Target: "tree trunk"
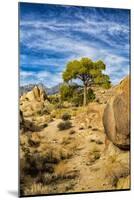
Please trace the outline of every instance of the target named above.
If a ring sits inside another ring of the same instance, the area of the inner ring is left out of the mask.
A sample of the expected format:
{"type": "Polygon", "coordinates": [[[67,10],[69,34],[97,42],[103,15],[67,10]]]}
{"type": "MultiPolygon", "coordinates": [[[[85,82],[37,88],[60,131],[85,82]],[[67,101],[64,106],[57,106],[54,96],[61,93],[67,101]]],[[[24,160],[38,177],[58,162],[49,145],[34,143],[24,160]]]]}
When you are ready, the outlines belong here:
{"type": "Polygon", "coordinates": [[[83,106],[86,106],[87,102],[87,87],[88,86],[84,85],[84,95],[83,102],[83,106]]]}

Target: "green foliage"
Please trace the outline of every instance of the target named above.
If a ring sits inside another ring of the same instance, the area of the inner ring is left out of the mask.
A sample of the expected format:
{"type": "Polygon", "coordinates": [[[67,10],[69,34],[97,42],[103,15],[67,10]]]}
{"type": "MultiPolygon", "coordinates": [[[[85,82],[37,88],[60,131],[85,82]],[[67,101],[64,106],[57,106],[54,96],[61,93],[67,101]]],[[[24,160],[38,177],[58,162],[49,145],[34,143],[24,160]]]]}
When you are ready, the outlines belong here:
{"type": "MultiPolygon", "coordinates": [[[[72,102],[75,106],[81,106],[83,103],[83,99],[84,99],[83,95],[83,91],[81,88],[79,91],[75,91],[73,95],[72,102]]],[[[95,99],[95,95],[92,89],[88,89],[87,94],[87,103],[91,102],[95,99]]]]}
{"type": "MultiPolygon", "coordinates": [[[[62,85],[60,89],[61,101],[67,101],[71,103],[75,106],[81,106],[83,103],[83,88],[80,86],[76,84],[71,85],[67,84],[63,84],[65,85],[62,85]]],[[[95,95],[92,89],[89,88],[87,91],[87,102],[90,102],[94,100],[95,99],[95,95]]]]}
{"type": "Polygon", "coordinates": [[[71,119],[71,115],[67,113],[63,113],[62,117],[61,118],[65,121],[70,120],[71,119]]]}
{"type": "Polygon", "coordinates": [[[76,85],[63,84],[60,88],[60,93],[62,102],[63,101],[70,101],[71,97],[72,99],[72,94],[73,94],[75,90],[78,86],[76,85]]]}
{"type": "MultiPolygon", "coordinates": [[[[82,106],[84,97],[83,96],[83,90],[81,89],[77,90],[76,89],[72,95],[72,97],[71,101],[74,105],[75,106],[82,106]]],[[[88,89],[87,94],[87,103],[91,102],[95,99],[95,95],[92,89],[88,89]]]]}
{"type": "Polygon", "coordinates": [[[49,99],[50,103],[54,104],[58,104],[60,101],[60,100],[59,96],[55,95],[51,95],[50,97],[49,95],[49,99]]]}
{"type": "Polygon", "coordinates": [[[67,65],[66,69],[63,74],[63,77],[64,81],[68,81],[72,79],[80,78],[80,79],[84,78],[85,74],[89,74],[90,76],[90,72],[93,68],[93,63],[91,59],[87,58],[82,58],[80,61],[76,60],[70,61],[67,65]]]}
{"type": "Polygon", "coordinates": [[[56,126],[60,129],[58,130],[64,130],[68,129],[72,127],[72,123],[68,120],[67,121],[61,122],[56,126]]]}
{"type": "MultiPolygon", "coordinates": [[[[81,60],[75,60],[71,61],[67,64],[66,69],[63,73],[63,80],[66,82],[68,82],[73,79],[77,79],[81,80],[85,89],[84,90],[83,95],[84,93],[83,101],[84,105],[86,105],[88,97],[87,97],[88,95],[86,91],[87,89],[88,86],[89,88],[92,84],[96,84],[100,85],[105,88],[109,88],[111,84],[110,85],[110,80],[109,76],[102,73],[102,71],[106,69],[106,65],[101,60],[94,62],[91,59],[87,58],[81,58],[81,60]]],[[[71,95],[73,91],[69,91],[69,88],[64,88],[66,91],[67,96],[71,95]]],[[[80,97],[73,97],[76,99],[80,99],[80,97]]],[[[62,99],[62,94],[61,97],[62,99]]]]}
{"type": "Polygon", "coordinates": [[[77,78],[81,80],[85,84],[89,85],[90,83],[94,83],[94,79],[98,77],[99,76],[103,75],[102,72],[103,69],[104,71],[106,67],[104,63],[100,60],[96,62],[93,62],[91,59],[87,58],[82,58],[80,61],[76,60],[70,61],[67,65],[66,69],[63,73],[63,80],[67,82],[72,79],[77,79],[77,78]]]}
{"type": "Polygon", "coordinates": [[[108,75],[100,74],[102,75],[97,76],[94,81],[95,83],[100,85],[101,86],[106,89],[108,89],[112,86],[111,85],[110,79],[108,75]]]}

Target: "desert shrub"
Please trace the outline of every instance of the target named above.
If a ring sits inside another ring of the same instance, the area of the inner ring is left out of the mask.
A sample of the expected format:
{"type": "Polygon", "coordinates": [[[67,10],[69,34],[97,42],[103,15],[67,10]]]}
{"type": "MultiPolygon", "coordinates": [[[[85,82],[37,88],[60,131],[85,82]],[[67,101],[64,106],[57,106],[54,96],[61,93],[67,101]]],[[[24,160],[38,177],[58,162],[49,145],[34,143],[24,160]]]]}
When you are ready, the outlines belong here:
{"type": "Polygon", "coordinates": [[[55,105],[55,109],[60,109],[64,108],[63,102],[62,104],[61,102],[56,104],[55,105]]]}
{"type": "Polygon", "coordinates": [[[40,143],[40,141],[38,140],[34,140],[31,138],[28,139],[28,144],[32,147],[39,147],[40,143]]]}
{"type": "Polygon", "coordinates": [[[72,130],[68,133],[71,135],[75,133],[77,131],[73,130],[72,130]]]}
{"type": "Polygon", "coordinates": [[[101,145],[102,144],[104,143],[100,140],[97,140],[96,143],[97,144],[101,145]]]}
{"type": "Polygon", "coordinates": [[[45,163],[44,166],[44,171],[48,173],[53,173],[54,171],[54,165],[51,163],[45,163]]]}
{"type": "Polygon", "coordinates": [[[105,89],[109,89],[111,87],[111,83],[110,82],[106,82],[102,84],[102,87],[105,89]]]}
{"type": "Polygon", "coordinates": [[[77,87],[77,85],[71,85],[64,83],[66,84],[61,85],[60,90],[61,101],[70,101],[70,100],[72,97],[72,95],[77,87]]]}
{"type": "Polygon", "coordinates": [[[90,142],[95,142],[95,139],[90,139],[90,142]]]}
{"type": "Polygon", "coordinates": [[[84,128],[84,126],[80,126],[79,129],[79,130],[83,130],[84,128]]]}
{"type": "Polygon", "coordinates": [[[71,100],[73,104],[73,106],[76,106],[77,107],[82,105],[83,103],[83,93],[79,94],[81,93],[77,94],[79,93],[74,93],[74,94],[71,100]]]}
{"type": "Polygon", "coordinates": [[[90,153],[90,164],[94,163],[96,160],[100,159],[100,155],[101,157],[100,152],[94,151],[90,153]]]}
{"type": "Polygon", "coordinates": [[[42,128],[46,128],[48,125],[48,123],[43,123],[45,124],[41,125],[42,128]]]}
{"type": "Polygon", "coordinates": [[[32,177],[36,177],[39,175],[37,174],[44,173],[53,173],[54,171],[54,164],[58,163],[61,160],[60,155],[61,154],[58,154],[50,150],[50,151],[47,152],[43,154],[37,153],[32,154],[32,155],[28,153],[27,156],[25,153],[25,163],[21,162],[21,166],[23,166],[20,168],[23,168],[24,174],[29,175],[32,177]]]}
{"type": "Polygon", "coordinates": [[[38,182],[40,183],[44,183],[42,184],[48,185],[54,181],[54,180],[51,174],[49,173],[43,173],[45,174],[41,174],[38,178],[38,182]]]}
{"type": "MultiPolygon", "coordinates": [[[[60,87],[60,91],[61,101],[67,101],[71,103],[75,106],[81,106],[83,103],[83,90],[82,86],[78,85],[73,83],[74,84],[64,84],[60,87]]],[[[95,95],[92,89],[90,87],[87,92],[87,102],[90,102],[94,100],[95,99],[95,95]]]]}
{"type": "Polygon", "coordinates": [[[88,155],[89,155],[89,163],[92,164],[97,160],[100,159],[101,155],[101,153],[99,149],[99,148],[96,147],[98,146],[93,146],[95,147],[91,150],[93,151],[90,151],[88,155]]]}
{"type": "Polygon", "coordinates": [[[78,178],[79,172],[78,170],[73,170],[71,171],[66,172],[63,176],[63,179],[75,179],[77,176],[78,178]]]}
{"type": "Polygon", "coordinates": [[[60,101],[60,100],[59,96],[54,95],[50,95],[52,96],[49,96],[49,99],[50,103],[54,104],[58,104],[60,101]]]}
{"type": "Polygon", "coordinates": [[[37,114],[42,116],[45,115],[49,115],[52,111],[54,109],[54,105],[49,102],[45,102],[45,106],[44,104],[43,107],[37,111],[37,114]]]}
{"type": "Polygon", "coordinates": [[[113,176],[112,178],[111,176],[111,183],[113,187],[117,187],[117,186],[119,179],[117,176],[113,176]]]}
{"type": "Polygon", "coordinates": [[[62,148],[60,152],[60,156],[62,160],[68,159],[72,157],[73,154],[71,150],[69,150],[62,148]]]}
{"type": "Polygon", "coordinates": [[[100,103],[100,100],[98,99],[95,100],[97,101],[95,102],[100,103]]]}
{"type": "Polygon", "coordinates": [[[50,113],[50,109],[47,107],[46,106],[43,110],[42,109],[40,113],[42,114],[40,115],[49,115],[50,113]]]}
{"type": "Polygon", "coordinates": [[[66,145],[71,143],[73,138],[73,137],[70,136],[68,137],[69,136],[65,137],[67,136],[63,137],[62,142],[61,144],[66,145]]]}
{"type": "MultiPolygon", "coordinates": [[[[83,93],[83,89],[82,88],[78,88],[78,89],[74,91],[72,98],[72,100],[71,100],[74,105],[75,106],[79,106],[83,105],[83,97],[84,99],[83,93]]],[[[89,88],[87,92],[87,103],[90,102],[91,102],[95,99],[95,95],[92,89],[89,88]]]]}
{"type": "Polygon", "coordinates": [[[57,126],[59,129],[60,130],[64,130],[68,129],[72,127],[72,123],[68,120],[64,122],[60,122],[57,126]]]}
{"type": "Polygon", "coordinates": [[[56,164],[60,162],[60,155],[56,152],[53,150],[51,150],[47,152],[44,157],[44,162],[47,163],[51,163],[56,164]]]}
{"type": "Polygon", "coordinates": [[[71,119],[71,115],[68,113],[64,113],[61,118],[65,121],[66,121],[71,119]]]}
{"type": "Polygon", "coordinates": [[[97,160],[100,158],[100,153],[99,152],[95,152],[94,155],[94,159],[97,160]]]}

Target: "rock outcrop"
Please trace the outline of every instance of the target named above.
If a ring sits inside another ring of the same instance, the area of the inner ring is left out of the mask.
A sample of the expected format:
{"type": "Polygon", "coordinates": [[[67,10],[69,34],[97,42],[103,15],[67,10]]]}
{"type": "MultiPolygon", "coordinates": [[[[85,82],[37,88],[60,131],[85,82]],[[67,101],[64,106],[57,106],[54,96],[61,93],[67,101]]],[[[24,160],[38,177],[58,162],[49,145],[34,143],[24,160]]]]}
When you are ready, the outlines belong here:
{"type": "Polygon", "coordinates": [[[96,98],[96,99],[94,100],[101,104],[106,104],[111,97],[114,96],[114,87],[112,87],[109,89],[105,89],[101,87],[97,86],[92,87],[93,90],[96,98]]]}
{"type": "Polygon", "coordinates": [[[20,108],[23,113],[24,116],[30,116],[34,114],[42,111],[43,110],[45,101],[49,100],[48,99],[46,92],[40,87],[36,86],[33,89],[22,96],[20,98],[20,108]]]}
{"type": "Polygon", "coordinates": [[[130,121],[129,106],[130,108],[129,85],[130,80],[129,76],[122,80],[119,85],[114,88],[114,91],[115,95],[110,99],[105,108],[103,116],[103,123],[105,131],[106,134],[109,140],[113,142],[113,144],[114,144],[120,148],[125,150],[129,149],[130,145],[130,121]]]}
{"type": "Polygon", "coordinates": [[[47,96],[45,92],[41,87],[35,86],[32,90],[28,92],[20,98],[22,99],[20,100],[25,100],[26,99],[30,101],[39,101],[39,102],[43,101],[47,99],[47,96]]]}

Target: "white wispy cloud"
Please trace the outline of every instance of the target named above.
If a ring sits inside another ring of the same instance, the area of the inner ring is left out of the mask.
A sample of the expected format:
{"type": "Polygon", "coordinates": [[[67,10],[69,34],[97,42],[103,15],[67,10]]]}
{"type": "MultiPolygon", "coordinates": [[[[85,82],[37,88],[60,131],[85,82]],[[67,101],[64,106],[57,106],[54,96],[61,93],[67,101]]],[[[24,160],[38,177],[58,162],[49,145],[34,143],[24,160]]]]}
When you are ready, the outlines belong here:
{"type": "Polygon", "coordinates": [[[54,74],[50,72],[46,71],[42,71],[37,73],[38,72],[26,72],[22,70],[20,73],[20,81],[21,85],[26,85],[31,83],[33,84],[42,83],[46,86],[48,87],[52,87],[53,85],[57,85],[57,84],[62,82],[62,75],[60,71],[60,73],[56,73],[54,74]]]}
{"type": "MultiPolygon", "coordinates": [[[[64,31],[64,37],[69,37],[70,35],[69,33],[72,31],[78,31],[89,34],[95,36],[101,35],[100,40],[105,42],[108,44],[112,45],[110,38],[110,36],[115,36],[120,34],[121,33],[127,36],[129,32],[129,27],[126,25],[113,22],[105,21],[106,22],[94,21],[85,18],[81,15],[79,15],[79,17],[80,21],[74,22],[72,27],[72,23],[67,22],[63,23],[63,22],[56,21],[56,19],[52,21],[46,21],[36,20],[36,22],[31,20],[32,21],[22,21],[20,24],[20,25],[23,29],[24,33],[28,26],[31,30],[32,32],[34,29],[34,34],[40,38],[48,40],[53,40],[57,39],[57,35],[59,35],[61,31],[64,31]],[[44,30],[45,28],[45,32],[44,30]],[[48,31],[48,35],[47,33],[48,31]]],[[[21,34],[21,38],[27,38],[32,36],[29,31],[27,34],[21,34]]],[[[119,42],[115,45],[119,46],[119,42]]],[[[36,45],[37,47],[40,45],[36,45]]],[[[59,36],[62,37],[62,35],[59,36]]]]}
{"type": "Polygon", "coordinates": [[[60,20],[57,18],[49,20],[49,19],[44,20],[38,19],[21,20],[20,25],[20,45],[25,45],[29,52],[35,50],[36,52],[40,51],[45,52],[42,56],[38,58],[33,58],[29,55],[20,54],[20,64],[29,66],[32,65],[35,69],[38,65],[42,65],[42,71],[38,72],[25,72],[24,70],[20,73],[21,77],[21,83],[24,84],[27,82],[32,81],[43,82],[48,85],[48,80],[51,80],[49,84],[51,85],[59,83],[62,79],[61,74],[67,62],[72,59],[78,59],[82,57],[89,57],[94,60],[101,59],[105,62],[107,67],[106,71],[112,78],[112,82],[116,84],[120,77],[121,78],[128,73],[129,69],[129,60],[128,56],[129,52],[129,26],[115,21],[109,21],[102,17],[101,21],[97,21],[95,16],[91,18],[90,17],[86,17],[76,8],[78,12],[76,12],[75,16],[77,20],[72,21],[68,21],[60,20]],[[51,58],[43,57],[46,51],[50,51],[54,54],[64,55],[64,58],[56,58],[51,56],[51,58]],[[57,68],[58,71],[55,70],[55,73],[50,72],[49,68],[53,66],[57,68]],[[47,71],[43,71],[43,65],[48,66],[47,71]],[[124,40],[121,38],[125,38],[124,40]]]}

